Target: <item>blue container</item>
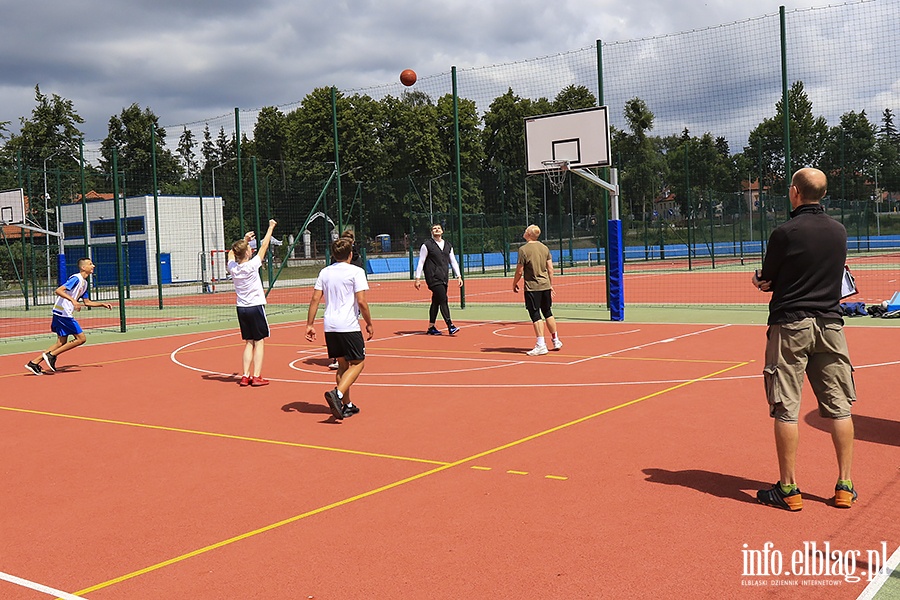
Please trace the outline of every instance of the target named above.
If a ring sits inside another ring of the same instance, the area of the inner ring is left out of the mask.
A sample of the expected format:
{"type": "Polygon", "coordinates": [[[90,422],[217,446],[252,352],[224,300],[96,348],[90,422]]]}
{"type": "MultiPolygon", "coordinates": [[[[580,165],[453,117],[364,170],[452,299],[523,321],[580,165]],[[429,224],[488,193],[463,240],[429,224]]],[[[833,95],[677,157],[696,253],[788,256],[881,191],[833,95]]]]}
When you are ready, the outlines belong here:
{"type": "Polygon", "coordinates": [[[379,245],[383,253],[391,253],[391,238],[389,234],[380,234],[376,236],[376,240],[379,245]]]}

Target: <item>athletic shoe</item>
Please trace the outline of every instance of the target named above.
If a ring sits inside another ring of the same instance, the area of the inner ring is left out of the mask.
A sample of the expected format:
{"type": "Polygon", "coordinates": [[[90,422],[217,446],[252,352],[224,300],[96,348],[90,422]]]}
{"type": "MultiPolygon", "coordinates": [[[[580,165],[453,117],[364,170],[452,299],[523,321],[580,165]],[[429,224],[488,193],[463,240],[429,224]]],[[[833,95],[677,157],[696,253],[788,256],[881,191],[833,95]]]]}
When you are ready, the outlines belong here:
{"type": "Polygon", "coordinates": [[[344,416],[342,401],[337,394],[337,387],[332,390],[326,391],[324,395],[335,419],[342,420],[344,416]]]}
{"type": "Polygon", "coordinates": [[[426,332],[427,335],[443,335],[441,334],[443,333],[434,326],[430,326],[426,332]]]}
{"type": "Polygon", "coordinates": [[[250,385],[254,387],[259,387],[269,385],[270,382],[260,376],[261,377],[250,377],[250,385]]]}
{"type": "Polygon", "coordinates": [[[532,350],[525,352],[529,356],[533,356],[544,355],[548,353],[548,348],[543,344],[541,345],[536,345],[532,350]]]}
{"type": "Polygon", "coordinates": [[[245,375],[244,377],[243,375],[239,383],[240,386],[243,387],[250,385],[251,381],[251,377],[245,375]]]}
{"type": "Polygon", "coordinates": [[[553,339],[553,344],[554,350],[560,350],[563,346],[563,345],[562,341],[558,338],[554,340],[553,339]]]}
{"type": "Polygon", "coordinates": [[[448,326],[448,332],[451,336],[452,335],[456,334],[459,330],[459,328],[452,324],[448,326]]]}
{"type": "Polygon", "coordinates": [[[360,408],[353,404],[345,404],[343,408],[343,417],[348,418],[358,413],[359,413],[360,408]]]}
{"type": "Polygon", "coordinates": [[[43,375],[43,371],[40,365],[36,364],[30,361],[24,366],[28,371],[36,375],[43,375]]]}
{"type": "Polygon", "coordinates": [[[853,503],[856,502],[858,495],[854,487],[849,488],[845,485],[839,483],[835,488],[834,505],[839,508],[851,508],[853,503]]]}
{"type": "Polygon", "coordinates": [[[798,487],[786,494],[782,491],[780,482],[776,482],[771,489],[757,491],[757,499],[759,503],[766,505],[784,509],[790,511],[798,511],[802,509],[803,505],[801,493],[798,487]]]}
{"type": "Polygon", "coordinates": [[[339,365],[337,360],[335,358],[335,360],[327,366],[331,370],[337,370],[339,369],[339,365]]]}
{"type": "Polygon", "coordinates": [[[56,363],[57,357],[53,355],[48,352],[44,352],[42,355],[44,359],[47,363],[48,367],[51,371],[56,372],[56,363]]]}

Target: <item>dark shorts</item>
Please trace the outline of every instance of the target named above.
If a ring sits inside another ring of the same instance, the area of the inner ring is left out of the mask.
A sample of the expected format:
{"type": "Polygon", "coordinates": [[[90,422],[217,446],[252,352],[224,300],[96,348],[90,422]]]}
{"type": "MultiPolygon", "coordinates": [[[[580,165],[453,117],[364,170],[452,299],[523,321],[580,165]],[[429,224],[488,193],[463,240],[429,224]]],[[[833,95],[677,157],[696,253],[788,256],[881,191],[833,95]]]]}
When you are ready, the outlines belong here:
{"type": "Polygon", "coordinates": [[[361,331],[355,331],[353,332],[325,332],[324,334],[328,353],[328,357],[334,359],[343,358],[350,362],[359,362],[365,360],[365,345],[363,336],[361,331]]]}
{"type": "Polygon", "coordinates": [[[531,291],[524,290],[524,296],[525,306],[529,313],[530,317],[533,323],[541,319],[541,312],[545,319],[552,317],[552,294],[551,290],[531,291]]]}
{"type": "Polygon", "coordinates": [[[72,334],[74,336],[82,333],[83,331],[79,324],[74,318],[70,317],[60,316],[53,313],[51,324],[51,329],[57,336],[65,338],[72,334]]]}
{"type": "Polygon", "coordinates": [[[237,312],[241,333],[242,339],[247,340],[258,341],[269,337],[270,333],[264,305],[247,307],[237,307],[237,312]]]}

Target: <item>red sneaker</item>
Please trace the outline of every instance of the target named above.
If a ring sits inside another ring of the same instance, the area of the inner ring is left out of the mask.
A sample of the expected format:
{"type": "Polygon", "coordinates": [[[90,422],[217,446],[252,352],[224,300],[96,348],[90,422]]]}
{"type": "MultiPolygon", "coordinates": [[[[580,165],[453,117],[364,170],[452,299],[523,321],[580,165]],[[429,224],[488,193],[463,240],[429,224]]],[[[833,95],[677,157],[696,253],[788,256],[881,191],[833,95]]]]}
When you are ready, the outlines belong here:
{"type": "Polygon", "coordinates": [[[247,386],[251,384],[251,379],[253,378],[246,376],[242,376],[242,377],[239,383],[240,386],[243,387],[247,386]]]}
{"type": "Polygon", "coordinates": [[[269,381],[261,377],[250,377],[250,385],[256,387],[269,385],[269,381]]]}

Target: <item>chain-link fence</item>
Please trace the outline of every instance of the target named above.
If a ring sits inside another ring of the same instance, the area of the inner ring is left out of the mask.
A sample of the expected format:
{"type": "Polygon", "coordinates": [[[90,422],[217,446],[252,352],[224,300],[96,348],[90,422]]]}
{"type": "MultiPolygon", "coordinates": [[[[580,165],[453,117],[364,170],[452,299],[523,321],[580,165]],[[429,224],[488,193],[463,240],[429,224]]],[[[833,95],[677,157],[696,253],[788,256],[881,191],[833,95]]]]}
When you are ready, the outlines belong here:
{"type": "Polygon", "coordinates": [[[116,302],[120,310],[82,313],[83,326],[111,329],[233,319],[234,293],[224,264],[228,247],[248,230],[264,231],[269,217],[279,221],[265,274],[270,313],[302,311],[318,270],[327,263],[330,240],[351,227],[365,256],[373,303],[421,303],[409,284],[419,249],[433,222],[441,222],[463,265],[467,283],[457,302],[519,302],[507,289],[524,227],[539,224],[561,277],[559,302],[596,309],[605,307],[607,193],[576,177],[568,177],[560,194],[551,193],[545,177],[524,174],[523,117],[603,104],[610,107],[613,164],[619,169],[624,240],[626,304],[743,306],[766,302],[746,281],[760,263],[770,231],[790,217],[785,185],[790,168],[817,165],[829,174],[828,212],[847,226],[851,264],[867,302],[889,298],[897,288],[900,247],[900,141],[891,113],[900,102],[893,79],[900,66],[900,50],[888,41],[900,16],[900,1],[868,0],[830,7],[786,12],[783,38],[780,14],[689,32],[597,46],[516,63],[421,76],[413,89],[396,84],[364,89],[321,88],[299,103],[251,110],[158,130],[156,146],[104,141],[98,148],[20,147],[0,153],[0,189],[23,189],[29,228],[5,225],[0,243],[0,321],[6,338],[44,334],[56,286],[76,269],[79,256],[90,256],[98,267],[90,284],[93,299],[116,302]],[[789,108],[789,137],[781,130],[785,97],[789,108]],[[179,150],[162,138],[165,131],[179,133],[179,150]],[[782,56],[789,77],[782,79],[782,56]]]}

